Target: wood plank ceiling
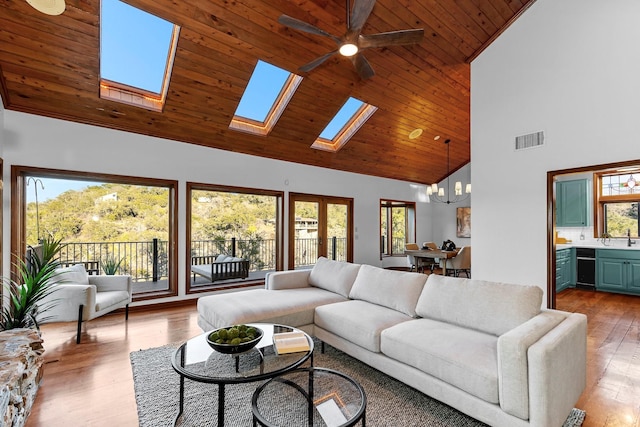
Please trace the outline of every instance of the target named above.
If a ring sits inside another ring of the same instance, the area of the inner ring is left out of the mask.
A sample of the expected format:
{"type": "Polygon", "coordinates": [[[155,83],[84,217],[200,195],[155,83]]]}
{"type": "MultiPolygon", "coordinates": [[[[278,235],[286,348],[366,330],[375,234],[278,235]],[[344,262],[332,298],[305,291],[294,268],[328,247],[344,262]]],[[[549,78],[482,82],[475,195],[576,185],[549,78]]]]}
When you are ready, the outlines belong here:
{"type": "Polygon", "coordinates": [[[444,179],[447,173],[445,139],[451,138],[451,171],[456,170],[470,161],[470,61],[532,4],[534,0],[378,0],[361,33],[366,34],[423,27],[426,35],[420,44],[366,50],[366,56],[376,73],[372,79],[360,80],[350,61],[336,55],[308,74],[296,71],[300,66],[336,48],[331,40],[286,28],[276,21],[282,13],[312,24],[338,37],[345,33],[346,7],[344,0],[180,0],[126,0],[130,4],[182,26],[164,111],[153,112],[99,98],[100,0],[68,0],[64,14],[48,17],[29,6],[25,0],[3,0],[0,4],[0,92],[5,108],[248,154],[340,170],[429,184],[444,179]],[[266,137],[231,131],[228,126],[258,58],[305,77],[273,131],[266,137]],[[311,144],[350,95],[375,106],[379,109],[338,153],[310,149],[311,144]],[[414,128],[424,128],[423,135],[413,141],[407,137],[414,128]]]}

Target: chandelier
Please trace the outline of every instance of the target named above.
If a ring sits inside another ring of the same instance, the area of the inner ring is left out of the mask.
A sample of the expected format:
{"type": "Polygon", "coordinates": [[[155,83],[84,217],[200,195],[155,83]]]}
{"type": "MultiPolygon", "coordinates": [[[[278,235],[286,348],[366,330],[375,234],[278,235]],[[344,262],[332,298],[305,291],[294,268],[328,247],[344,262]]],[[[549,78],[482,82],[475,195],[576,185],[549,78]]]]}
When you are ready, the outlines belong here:
{"type": "Polygon", "coordinates": [[[465,193],[463,196],[462,185],[460,181],[455,182],[453,197],[448,197],[451,193],[449,179],[450,181],[450,151],[449,147],[450,139],[446,139],[444,142],[447,147],[447,167],[446,190],[444,186],[439,188],[437,184],[433,184],[427,187],[427,194],[430,202],[444,203],[448,204],[461,202],[469,198],[471,191],[471,183],[465,185],[465,193]]]}

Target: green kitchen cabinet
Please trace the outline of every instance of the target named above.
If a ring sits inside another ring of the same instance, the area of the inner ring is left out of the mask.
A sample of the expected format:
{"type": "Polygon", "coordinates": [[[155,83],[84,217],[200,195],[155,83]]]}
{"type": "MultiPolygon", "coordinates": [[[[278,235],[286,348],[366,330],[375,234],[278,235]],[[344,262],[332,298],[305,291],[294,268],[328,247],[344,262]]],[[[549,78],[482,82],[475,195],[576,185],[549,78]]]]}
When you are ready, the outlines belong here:
{"type": "Polygon", "coordinates": [[[556,293],[571,287],[575,287],[575,248],[566,248],[556,250],[556,293]]]}
{"type": "Polygon", "coordinates": [[[628,294],[633,294],[640,295],[640,251],[632,250],[626,250],[602,249],[597,251],[597,272],[596,289],[598,290],[628,294]]]}
{"type": "Polygon", "coordinates": [[[589,225],[589,203],[588,180],[584,179],[579,180],[561,181],[556,182],[556,226],[561,227],[581,227],[589,225]]]}

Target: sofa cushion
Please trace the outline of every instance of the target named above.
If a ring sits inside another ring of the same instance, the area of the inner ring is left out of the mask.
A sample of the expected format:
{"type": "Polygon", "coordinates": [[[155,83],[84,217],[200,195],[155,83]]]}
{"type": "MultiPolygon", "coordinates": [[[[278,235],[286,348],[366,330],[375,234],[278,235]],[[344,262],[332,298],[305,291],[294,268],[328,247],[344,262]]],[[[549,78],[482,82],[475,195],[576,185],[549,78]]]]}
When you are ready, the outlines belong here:
{"type": "Polygon", "coordinates": [[[63,268],[59,268],[55,270],[55,282],[59,283],[72,284],[76,284],[89,285],[88,274],[85,268],[84,264],[76,264],[71,266],[63,268]]]}
{"type": "Polygon", "coordinates": [[[446,323],[428,319],[415,319],[386,329],[381,333],[381,350],[386,356],[416,368],[490,403],[498,403],[497,336],[446,323]]]}
{"type": "Polygon", "coordinates": [[[362,265],[351,290],[349,297],[353,299],[357,299],[373,303],[399,311],[409,316],[416,317],[416,305],[426,280],[427,276],[423,274],[388,270],[368,265],[362,265]]]}
{"type": "Polygon", "coordinates": [[[314,322],[316,326],[341,337],[372,352],[380,352],[380,335],[383,330],[389,327],[413,319],[410,317],[397,311],[374,304],[358,300],[351,300],[317,307],[315,311],[314,322]]]}
{"type": "Polygon", "coordinates": [[[330,260],[324,257],[319,257],[310,273],[309,280],[309,284],[315,287],[321,288],[339,294],[347,299],[352,286],[360,268],[360,265],[351,263],[330,260]]]}
{"type": "Polygon", "coordinates": [[[199,315],[198,323],[205,330],[228,326],[236,324],[257,322],[280,323],[295,327],[301,326],[313,323],[315,306],[346,300],[342,296],[319,288],[307,287],[306,288],[277,290],[257,289],[206,296],[198,299],[197,308],[199,315]]]}
{"type": "Polygon", "coordinates": [[[471,328],[498,336],[520,325],[540,313],[543,293],[541,288],[536,286],[529,286],[450,277],[430,274],[417,303],[416,311],[419,316],[471,328]]]}

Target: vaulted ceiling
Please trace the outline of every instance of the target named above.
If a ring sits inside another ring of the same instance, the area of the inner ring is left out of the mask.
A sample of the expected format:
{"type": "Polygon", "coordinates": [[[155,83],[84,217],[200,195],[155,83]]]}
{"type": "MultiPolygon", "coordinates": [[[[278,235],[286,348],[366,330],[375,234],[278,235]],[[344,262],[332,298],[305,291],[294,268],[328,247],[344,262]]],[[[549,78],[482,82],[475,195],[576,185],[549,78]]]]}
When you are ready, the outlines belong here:
{"type": "Polygon", "coordinates": [[[174,65],[163,112],[154,112],[99,98],[100,58],[99,0],[68,0],[64,14],[50,17],[35,10],[24,0],[7,0],[0,2],[0,92],[6,109],[36,114],[248,154],[340,170],[429,184],[443,179],[447,173],[445,139],[451,139],[451,171],[470,162],[470,61],[536,0],[378,0],[361,33],[370,34],[404,29],[425,28],[425,37],[419,44],[366,50],[365,56],[375,71],[374,77],[362,81],[349,60],[336,55],[309,73],[298,72],[299,67],[336,48],[334,41],[291,29],[277,23],[283,13],[338,36],[345,34],[346,5],[344,0],[126,0],[130,4],[181,26],[174,65]],[[232,117],[258,59],[305,77],[279,121],[268,136],[251,135],[228,129],[232,117]],[[340,151],[333,153],[309,148],[317,136],[350,95],[379,108],[340,151]],[[408,133],[417,128],[425,130],[421,136],[411,140],[408,133]]]}

